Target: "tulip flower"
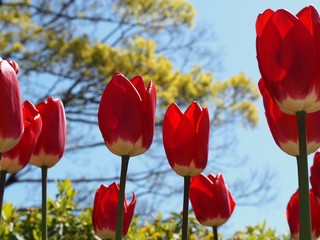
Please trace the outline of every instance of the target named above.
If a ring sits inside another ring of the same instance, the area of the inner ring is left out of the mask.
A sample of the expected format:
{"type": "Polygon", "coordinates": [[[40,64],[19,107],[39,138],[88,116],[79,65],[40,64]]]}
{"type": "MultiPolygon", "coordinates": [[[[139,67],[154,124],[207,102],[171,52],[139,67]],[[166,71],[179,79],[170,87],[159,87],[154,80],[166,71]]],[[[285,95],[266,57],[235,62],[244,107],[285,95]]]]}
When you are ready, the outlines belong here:
{"type": "MultiPolygon", "coordinates": [[[[295,156],[299,156],[299,149],[298,126],[296,116],[283,113],[274,102],[265,86],[265,81],[261,80],[259,82],[259,87],[263,100],[265,110],[265,114],[270,130],[275,141],[278,146],[285,152],[290,155],[295,156]]],[[[306,114],[306,125],[307,147],[307,154],[310,154],[316,151],[320,146],[320,130],[319,126],[320,118],[320,111],[317,112],[306,114]]]]}
{"type": "Polygon", "coordinates": [[[141,76],[136,76],[130,80],[129,80],[120,73],[115,73],[103,93],[98,112],[98,121],[99,127],[107,147],[113,153],[120,156],[135,156],[143,153],[147,151],[151,145],[154,133],[155,121],[156,95],[156,90],[154,85],[151,81],[146,88],[144,82],[141,76]]]}
{"type": "Polygon", "coordinates": [[[205,168],[207,164],[208,156],[209,126],[210,128],[208,109],[206,108],[202,108],[198,103],[193,102],[183,114],[177,105],[173,103],[168,108],[164,117],[163,126],[163,142],[166,154],[170,165],[177,174],[181,176],[194,176],[202,172],[205,168]]]}
{"type": "Polygon", "coordinates": [[[319,205],[320,203],[320,152],[316,152],[314,156],[314,160],[313,165],[311,168],[311,173],[310,180],[313,191],[313,192],[315,196],[318,201],[319,205]]]}
{"type": "Polygon", "coordinates": [[[17,75],[19,68],[16,62],[9,60],[2,60],[0,57],[0,98],[1,96],[0,106],[0,153],[6,152],[15,146],[19,141],[22,135],[23,131],[23,122],[22,103],[17,75]]]}
{"type": "MultiPolygon", "coordinates": [[[[286,214],[288,223],[292,237],[296,240],[300,239],[299,238],[300,225],[299,222],[299,193],[297,190],[292,196],[287,206],[286,214]]],[[[311,214],[312,235],[312,239],[318,239],[320,236],[320,206],[316,199],[313,189],[312,188],[309,192],[310,196],[311,214]]]]}
{"type": "MultiPolygon", "coordinates": [[[[94,203],[92,215],[92,221],[94,229],[96,235],[103,239],[115,239],[116,229],[117,205],[118,207],[119,184],[114,183],[109,186],[101,185],[99,189],[97,189],[94,200],[94,203]]],[[[124,214],[122,230],[122,236],[125,236],[127,233],[134,214],[134,211],[136,203],[136,197],[133,193],[133,197],[129,205],[127,202],[125,197],[124,200],[124,214]]]]}
{"type": "Polygon", "coordinates": [[[229,219],[233,212],[236,204],[229,190],[225,183],[224,176],[220,173],[216,175],[210,174],[206,177],[204,174],[200,174],[194,177],[192,177],[190,187],[190,200],[196,217],[201,224],[205,226],[215,226],[217,227],[223,224],[229,219]]]}
{"type": "Polygon", "coordinates": [[[118,215],[117,219],[116,240],[121,239],[121,229],[123,214],[123,206],[121,203],[124,199],[126,178],[129,159],[132,156],[140,155],[148,150],[152,142],[154,133],[155,121],[156,97],[156,89],[151,81],[146,88],[144,82],[141,76],[136,76],[130,80],[120,73],[115,73],[105,89],[102,96],[98,112],[98,124],[106,145],[111,152],[122,157],[120,181],[120,186],[119,201],[117,213],[118,215]]]}
{"type": "Polygon", "coordinates": [[[50,97],[46,100],[41,102],[36,106],[41,116],[43,124],[41,133],[38,140],[34,151],[31,158],[30,163],[38,167],[45,166],[49,168],[55,165],[61,158],[64,152],[66,141],[66,121],[64,109],[63,105],[60,99],[50,97]]]}
{"type": "Polygon", "coordinates": [[[42,225],[41,223],[42,231],[42,239],[47,239],[47,194],[47,174],[48,168],[53,167],[61,158],[64,152],[66,141],[66,119],[63,104],[59,98],[48,97],[48,99],[41,102],[36,106],[39,112],[42,119],[42,129],[33,153],[30,160],[30,163],[40,168],[41,168],[42,182],[42,225]]]}
{"type": "Polygon", "coordinates": [[[3,153],[0,162],[1,171],[5,171],[8,173],[15,173],[19,171],[26,166],[30,159],[32,152],[33,152],[42,128],[42,120],[38,111],[30,101],[25,101],[23,105],[24,128],[24,132],[18,144],[10,150],[3,153]]]}
{"type": "Polygon", "coordinates": [[[178,106],[174,103],[169,106],[165,114],[163,124],[163,142],[168,161],[172,169],[179,175],[184,177],[184,192],[182,226],[182,240],[188,239],[188,215],[189,193],[189,189],[191,176],[195,176],[203,171],[207,165],[208,155],[209,127],[210,127],[208,110],[207,108],[203,108],[196,102],[192,102],[184,113],[182,113],[178,106]]]}
{"type": "Polygon", "coordinates": [[[282,111],[288,114],[294,114],[299,111],[312,112],[320,110],[320,46],[319,42],[320,36],[320,19],[317,10],[312,6],[308,6],[303,9],[295,16],[283,9],[275,11],[269,9],[258,16],[256,23],[256,29],[257,37],[256,42],[257,58],[260,71],[265,85],[274,101],[280,109],[282,111]]]}

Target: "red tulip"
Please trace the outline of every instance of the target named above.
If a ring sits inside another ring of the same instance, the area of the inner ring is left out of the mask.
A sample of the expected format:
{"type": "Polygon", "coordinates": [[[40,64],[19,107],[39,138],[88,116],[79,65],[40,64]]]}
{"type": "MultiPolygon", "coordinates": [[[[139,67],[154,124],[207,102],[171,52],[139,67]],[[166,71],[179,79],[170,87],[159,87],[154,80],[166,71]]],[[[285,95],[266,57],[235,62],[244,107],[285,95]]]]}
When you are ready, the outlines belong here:
{"type": "Polygon", "coordinates": [[[229,219],[233,212],[236,204],[232,196],[225,183],[223,175],[220,173],[217,175],[209,174],[208,177],[203,174],[200,174],[194,177],[192,177],[190,187],[190,200],[196,217],[201,224],[205,226],[219,226],[225,223],[229,219]]]}
{"type": "Polygon", "coordinates": [[[60,99],[50,97],[46,100],[41,102],[36,106],[41,116],[43,125],[41,132],[34,151],[31,158],[30,163],[38,167],[46,166],[50,168],[56,164],[61,158],[64,152],[66,141],[66,121],[64,109],[63,104],[60,99]]]}
{"type": "Polygon", "coordinates": [[[256,23],[256,31],[257,35],[256,44],[258,64],[265,85],[274,101],[282,111],[288,114],[294,114],[299,111],[314,112],[320,110],[320,21],[319,14],[313,6],[309,6],[301,10],[296,16],[283,9],[273,11],[269,9],[258,16],[256,23]]]}
{"type": "Polygon", "coordinates": [[[183,114],[177,105],[173,103],[168,108],[164,117],[163,126],[163,142],[166,154],[170,165],[177,174],[181,176],[194,176],[202,172],[205,168],[207,164],[208,156],[209,129],[210,127],[208,109],[206,108],[202,108],[198,103],[193,102],[183,114]]]}
{"type": "MultiPolygon", "coordinates": [[[[116,222],[118,202],[118,197],[120,189],[118,184],[114,182],[109,187],[105,185],[101,185],[99,189],[96,192],[94,202],[92,217],[92,221],[94,229],[96,235],[103,239],[114,239],[116,231],[116,222]]],[[[125,197],[124,202],[124,213],[122,231],[122,236],[125,236],[127,233],[134,214],[135,204],[136,206],[136,197],[134,193],[130,204],[128,204],[125,197]]]]}
{"type": "Polygon", "coordinates": [[[150,81],[146,89],[142,76],[137,76],[129,80],[120,73],[115,73],[106,88],[102,96],[98,113],[98,121],[99,127],[107,147],[113,153],[120,156],[135,156],[143,153],[147,151],[151,145],[154,133],[155,121],[156,95],[156,90],[154,84],[150,81]]]}
{"type": "Polygon", "coordinates": [[[313,165],[311,168],[311,173],[310,180],[313,191],[313,192],[319,203],[320,205],[320,152],[316,152],[314,156],[314,160],[313,165]]]}
{"type": "Polygon", "coordinates": [[[19,68],[17,64],[13,61],[9,60],[2,60],[0,57],[0,124],[0,153],[6,152],[15,146],[19,141],[21,137],[23,130],[23,124],[22,103],[17,75],[19,68]]]}
{"type": "MultiPolygon", "coordinates": [[[[285,152],[290,155],[295,156],[299,156],[298,126],[296,116],[283,113],[277,106],[272,99],[265,86],[265,81],[261,80],[259,82],[259,87],[263,100],[265,111],[266,118],[273,137],[277,145],[285,152]]],[[[306,116],[306,125],[307,147],[307,154],[315,152],[320,146],[320,130],[319,126],[320,118],[320,111],[312,113],[308,113],[306,116]]]]}
{"type": "Polygon", "coordinates": [[[24,128],[24,132],[18,144],[7,152],[3,153],[0,161],[1,165],[1,170],[10,173],[15,173],[19,171],[26,166],[30,159],[32,152],[33,152],[42,128],[42,120],[38,111],[30,101],[25,101],[23,105],[24,128]]]}
{"type": "MultiPolygon", "coordinates": [[[[287,219],[292,237],[296,240],[300,239],[299,238],[300,225],[299,224],[299,194],[298,189],[291,197],[287,207],[286,213],[287,219]]],[[[317,239],[320,235],[320,206],[315,197],[312,189],[309,191],[310,195],[310,201],[311,215],[312,233],[312,237],[313,239],[317,239]]]]}

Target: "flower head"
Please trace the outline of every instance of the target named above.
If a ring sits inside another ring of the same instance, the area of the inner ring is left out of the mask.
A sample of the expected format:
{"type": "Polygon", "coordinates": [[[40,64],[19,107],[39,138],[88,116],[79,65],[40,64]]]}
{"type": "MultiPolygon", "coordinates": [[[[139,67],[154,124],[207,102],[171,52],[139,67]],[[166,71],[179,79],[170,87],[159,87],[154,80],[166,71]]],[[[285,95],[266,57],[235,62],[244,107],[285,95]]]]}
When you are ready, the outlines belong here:
{"type": "Polygon", "coordinates": [[[201,224],[205,226],[219,226],[225,223],[229,219],[233,212],[236,204],[228,188],[225,183],[223,175],[220,173],[216,175],[210,174],[206,177],[204,174],[200,174],[192,178],[190,186],[190,200],[196,217],[201,224]]]}
{"type": "Polygon", "coordinates": [[[48,99],[41,102],[36,106],[41,116],[42,120],[42,129],[34,151],[31,158],[30,163],[38,167],[46,166],[50,168],[56,164],[61,158],[64,152],[66,141],[66,120],[65,113],[62,101],[60,99],[49,97],[48,99]]]}
{"type": "Polygon", "coordinates": [[[121,156],[133,156],[141,154],[148,150],[152,142],[154,133],[155,121],[156,95],[156,90],[154,85],[151,81],[146,88],[144,82],[141,76],[137,76],[129,80],[120,73],[115,73],[103,93],[100,104],[98,114],[98,124],[106,145],[112,153],[121,156]]]}
{"type": "MultiPolygon", "coordinates": [[[[118,201],[118,197],[120,189],[118,184],[114,182],[111,186],[101,185],[99,189],[97,189],[95,196],[92,217],[92,221],[95,233],[101,238],[106,239],[114,239],[116,232],[116,222],[118,201]]],[[[127,233],[134,214],[134,211],[136,203],[136,197],[134,193],[132,200],[129,205],[124,198],[124,211],[122,231],[122,236],[125,236],[127,233]]]]}
{"type": "Polygon", "coordinates": [[[317,10],[312,6],[308,6],[300,11],[296,16],[283,9],[275,11],[269,9],[258,16],[256,23],[256,34],[257,32],[256,46],[259,69],[266,87],[274,101],[282,111],[288,114],[294,114],[299,111],[312,112],[320,110],[320,46],[319,42],[320,38],[320,19],[317,10]]]}
{"type": "MultiPolygon", "coordinates": [[[[287,219],[292,237],[296,240],[299,240],[300,225],[299,222],[299,194],[298,189],[291,197],[289,203],[288,202],[286,213],[287,219]]],[[[309,191],[310,197],[310,210],[311,214],[312,234],[312,238],[317,240],[320,236],[320,206],[316,199],[315,194],[314,196],[314,192],[312,189],[309,191]]]]}
{"type": "Polygon", "coordinates": [[[11,60],[2,60],[0,57],[0,97],[1,95],[0,108],[0,153],[6,152],[15,146],[19,141],[22,135],[23,131],[23,123],[22,102],[20,94],[20,90],[18,81],[17,74],[19,70],[17,63],[11,60]]]}
{"type": "Polygon", "coordinates": [[[169,106],[164,117],[163,126],[163,142],[166,154],[170,165],[177,174],[181,176],[193,176],[202,172],[206,167],[208,159],[208,153],[209,131],[210,126],[208,110],[207,108],[202,108],[197,102],[193,102],[183,114],[178,106],[174,103],[169,106]]]}

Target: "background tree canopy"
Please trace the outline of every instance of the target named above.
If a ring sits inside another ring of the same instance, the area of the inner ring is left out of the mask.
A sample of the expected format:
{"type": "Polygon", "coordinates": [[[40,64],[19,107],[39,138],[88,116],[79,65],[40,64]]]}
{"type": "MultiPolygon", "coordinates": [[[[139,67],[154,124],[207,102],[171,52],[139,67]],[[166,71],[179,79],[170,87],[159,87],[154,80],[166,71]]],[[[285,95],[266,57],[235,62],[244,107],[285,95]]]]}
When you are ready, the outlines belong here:
{"type": "MultiPolygon", "coordinates": [[[[81,151],[99,146],[104,146],[102,138],[97,132],[97,112],[102,92],[113,74],[119,71],[129,78],[140,74],[146,82],[152,80],[156,86],[158,98],[157,121],[157,130],[154,143],[155,147],[148,153],[148,162],[144,166],[129,173],[128,179],[137,195],[167,197],[181,189],[170,184],[171,172],[164,156],[161,137],[161,125],[165,109],[170,103],[175,102],[180,106],[185,108],[193,99],[209,107],[212,129],[211,139],[217,137],[220,143],[211,144],[213,149],[209,161],[215,161],[231,148],[230,128],[240,123],[247,127],[255,127],[258,122],[257,108],[254,102],[258,97],[257,89],[250,79],[241,73],[223,81],[215,81],[213,73],[220,60],[219,53],[206,43],[214,38],[213,31],[207,26],[194,26],[196,13],[192,5],[186,0],[59,0],[55,1],[41,0],[25,0],[7,1],[3,0],[0,9],[0,53],[3,59],[12,59],[18,62],[20,69],[19,79],[23,91],[21,96],[36,103],[50,95],[61,98],[64,103],[68,125],[68,152],[61,161],[68,161],[74,153],[79,158],[88,159],[81,151]]],[[[270,184],[265,180],[270,176],[269,172],[260,173],[254,172],[248,176],[252,181],[236,181],[232,186],[235,198],[246,198],[246,203],[253,196],[251,203],[258,203],[262,200],[268,201],[270,184]]],[[[98,175],[81,177],[74,174],[73,183],[94,182],[96,187],[102,182],[108,184],[119,176],[116,172],[113,176],[98,175]]],[[[29,167],[8,178],[7,185],[25,182],[38,182],[39,180],[30,174],[35,170],[29,167]]],[[[153,203],[150,208],[158,208],[153,203]]],[[[88,197],[86,192],[82,197],[88,197]]]]}

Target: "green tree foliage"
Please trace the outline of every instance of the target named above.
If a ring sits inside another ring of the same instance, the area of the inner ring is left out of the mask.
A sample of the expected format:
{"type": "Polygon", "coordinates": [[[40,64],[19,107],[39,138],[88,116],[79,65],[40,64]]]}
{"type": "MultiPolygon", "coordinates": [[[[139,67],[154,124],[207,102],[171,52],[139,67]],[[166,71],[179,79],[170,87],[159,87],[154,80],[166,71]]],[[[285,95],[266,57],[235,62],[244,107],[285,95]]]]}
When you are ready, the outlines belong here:
{"type": "Polygon", "coordinates": [[[258,224],[254,226],[247,226],[245,230],[243,231],[238,231],[229,239],[232,240],[240,240],[244,239],[249,240],[270,240],[268,239],[277,240],[287,240],[292,239],[289,233],[281,235],[276,234],[276,231],[274,229],[268,228],[266,222],[262,223],[264,224],[258,224]]]}
{"type": "MultiPolygon", "coordinates": [[[[101,93],[112,74],[118,71],[129,77],[137,75],[142,75],[146,81],[154,81],[157,88],[160,106],[166,107],[169,103],[174,102],[185,104],[193,100],[208,101],[212,97],[216,98],[216,102],[232,101],[221,108],[226,111],[238,112],[245,117],[244,121],[254,126],[257,122],[257,110],[251,100],[257,99],[257,91],[252,85],[251,81],[243,75],[238,76],[230,80],[219,82],[214,81],[212,72],[206,71],[200,65],[192,65],[188,71],[177,70],[170,58],[179,47],[188,52],[188,45],[166,46],[168,37],[176,37],[169,31],[191,31],[195,16],[195,11],[189,2],[181,0],[161,0],[153,1],[149,0],[129,1],[124,0],[110,1],[81,1],[61,0],[54,3],[50,1],[29,1],[23,0],[5,3],[1,6],[0,25],[1,29],[0,50],[3,58],[11,58],[17,60],[24,75],[21,79],[22,83],[28,80],[33,73],[42,77],[46,74],[52,76],[41,79],[41,83],[49,87],[47,94],[55,94],[60,96],[65,103],[68,120],[75,121],[82,119],[72,117],[74,112],[79,115],[78,107],[82,107],[89,112],[91,104],[98,104],[101,93]],[[93,24],[104,24],[94,36],[90,31],[93,24]],[[98,9],[105,9],[104,15],[98,9]],[[235,95],[224,93],[233,91],[235,95]],[[153,37],[160,34],[163,37],[153,37]],[[169,50],[173,53],[166,54],[169,50]],[[59,88],[63,84],[63,89],[59,88]]],[[[45,97],[42,92],[41,98],[45,97]]]]}
{"type": "MultiPolygon", "coordinates": [[[[54,240],[79,240],[100,239],[94,235],[91,219],[92,208],[90,207],[79,209],[74,200],[76,192],[72,187],[71,180],[67,180],[57,183],[58,192],[55,199],[49,199],[48,204],[48,238],[54,240]]],[[[5,203],[3,210],[3,219],[0,231],[0,237],[4,240],[37,240],[41,239],[41,210],[34,207],[23,210],[19,210],[10,203],[5,203]]],[[[128,234],[124,239],[129,240],[176,240],[181,239],[181,230],[182,218],[181,214],[176,213],[172,213],[170,217],[165,220],[160,213],[149,221],[141,222],[138,215],[132,221],[128,234]]],[[[271,240],[290,239],[288,235],[278,236],[275,231],[269,228],[264,223],[261,225],[249,226],[243,231],[238,231],[231,237],[227,240],[271,240]]],[[[211,230],[202,226],[191,214],[189,220],[189,240],[211,240],[213,237],[211,230]]],[[[225,239],[222,232],[219,239],[225,239]]]]}
{"type": "MultiPolygon", "coordinates": [[[[55,199],[48,199],[48,223],[49,227],[48,234],[48,239],[84,239],[94,239],[94,235],[91,220],[92,208],[86,208],[78,211],[77,205],[75,204],[74,199],[76,192],[72,187],[71,183],[68,179],[63,182],[58,182],[57,184],[58,192],[55,199]]],[[[1,239],[6,239],[10,240],[17,239],[30,239],[41,240],[41,209],[36,208],[34,207],[23,210],[19,210],[13,207],[12,203],[6,203],[3,208],[3,220],[0,232],[1,239]]]]}

